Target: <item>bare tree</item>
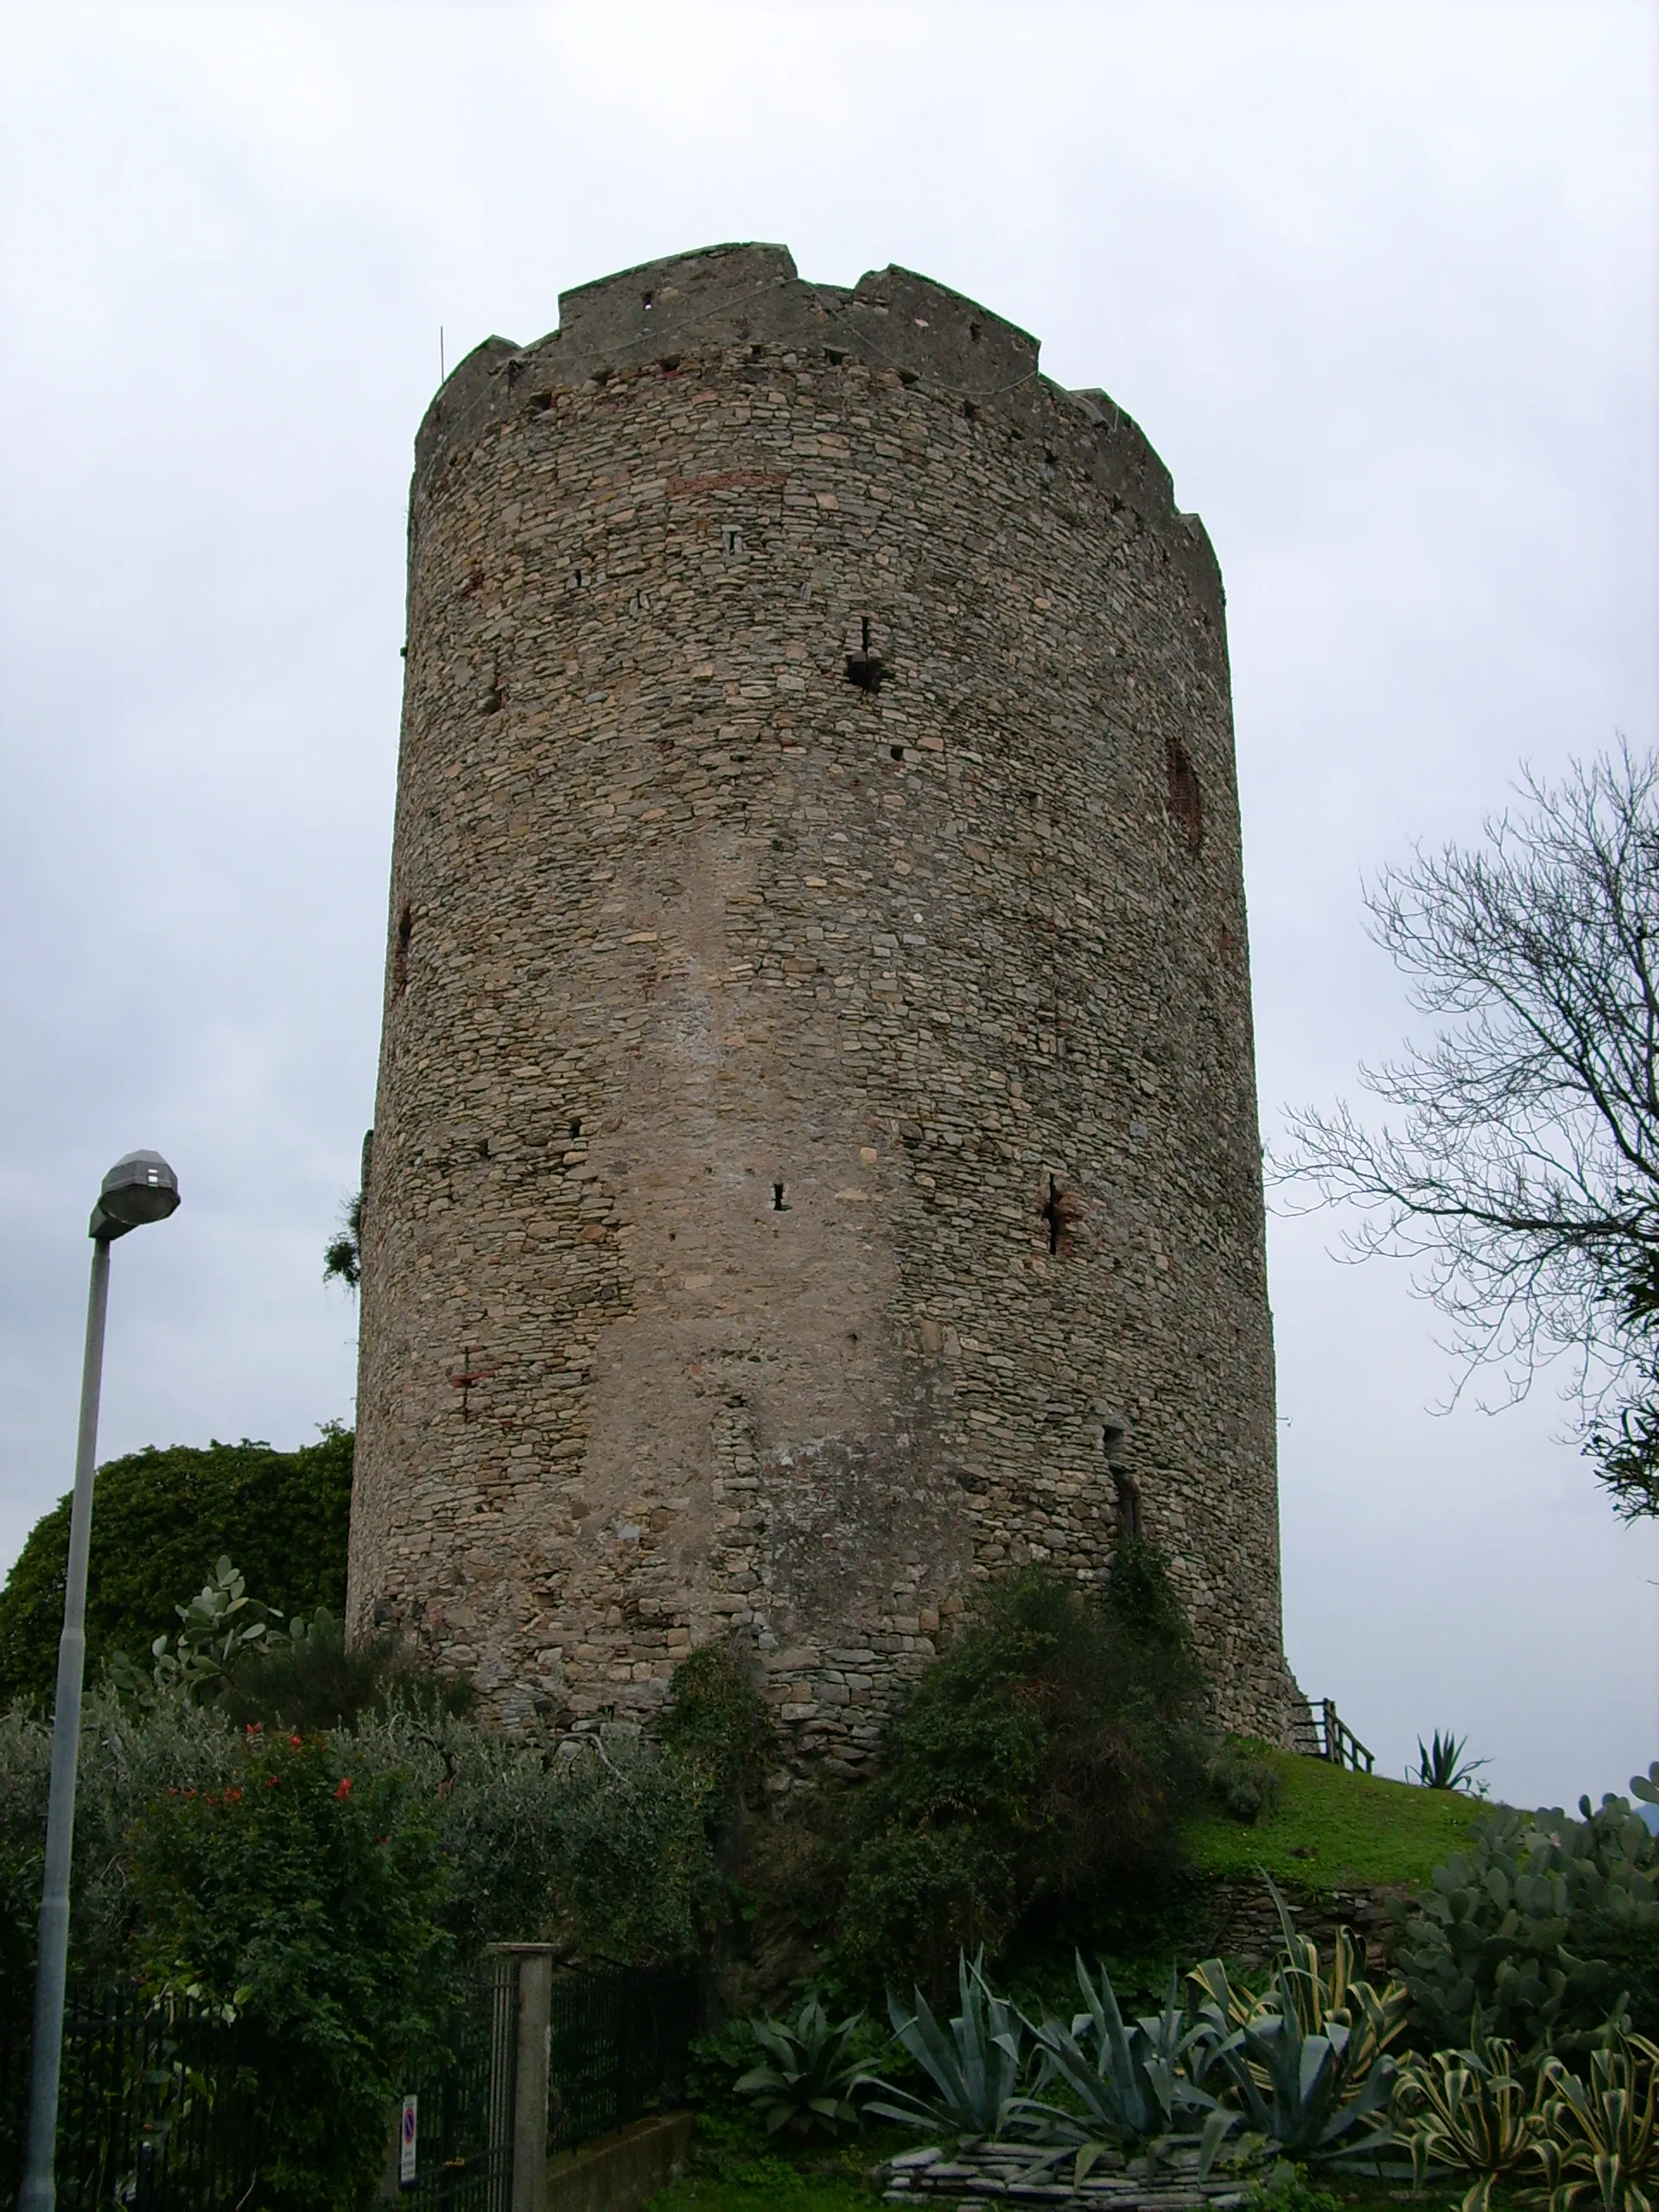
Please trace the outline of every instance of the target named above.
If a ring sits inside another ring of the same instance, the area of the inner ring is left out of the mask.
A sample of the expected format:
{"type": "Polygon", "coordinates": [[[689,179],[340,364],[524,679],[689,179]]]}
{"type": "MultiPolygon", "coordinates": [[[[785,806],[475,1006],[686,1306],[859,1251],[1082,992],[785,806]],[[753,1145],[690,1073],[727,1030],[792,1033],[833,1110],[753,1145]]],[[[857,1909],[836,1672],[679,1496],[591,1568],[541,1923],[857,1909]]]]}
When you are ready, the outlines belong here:
{"type": "Polygon", "coordinates": [[[1356,1256],[1385,1253],[1417,1262],[1416,1287],[1448,1317],[1463,1385],[1481,1367],[1502,1373],[1511,1401],[1525,1394],[1541,1363],[1573,1353],[1572,1397],[1585,1443],[1624,1518],[1659,1515],[1659,757],[1618,752],[1572,769],[1558,789],[1523,774],[1518,808],[1487,820],[1481,848],[1415,853],[1410,864],[1385,872],[1366,897],[1370,932],[1411,980],[1412,1001],[1435,1022],[1434,1037],[1360,1077],[1399,1116],[1374,1128],[1347,1106],[1294,1115],[1274,1179],[1311,1193],[1311,1204],[1355,1204],[1367,1217],[1344,1240],[1356,1256]]]}

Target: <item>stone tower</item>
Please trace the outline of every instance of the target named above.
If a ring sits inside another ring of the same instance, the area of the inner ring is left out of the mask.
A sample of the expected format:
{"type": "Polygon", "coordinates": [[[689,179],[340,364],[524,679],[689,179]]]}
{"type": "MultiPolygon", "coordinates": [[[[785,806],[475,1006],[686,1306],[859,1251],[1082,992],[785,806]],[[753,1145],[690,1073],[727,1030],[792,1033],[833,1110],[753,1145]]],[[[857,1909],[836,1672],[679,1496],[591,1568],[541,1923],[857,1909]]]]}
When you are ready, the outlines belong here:
{"type": "Polygon", "coordinates": [[[1067,392],[1039,375],[1037,341],[953,292],[896,267],[843,289],[801,281],[784,248],[736,245],[651,264],[563,295],[559,329],[531,346],[489,339],[448,377],[419,430],[410,513],[407,662],[378,1102],[365,1211],[351,1619],[398,1625],[475,1678],[505,1726],[648,1715],[691,1645],[735,1632],[757,1651],[793,1755],[855,1770],[893,1693],[979,1577],[1029,1558],[1096,1584],[1128,1520],[1167,1548],[1226,1723],[1283,1739],[1294,1693],[1281,1656],[1272,1357],[1224,598],[1211,547],[1141,432],[1102,391],[1067,392]]]}

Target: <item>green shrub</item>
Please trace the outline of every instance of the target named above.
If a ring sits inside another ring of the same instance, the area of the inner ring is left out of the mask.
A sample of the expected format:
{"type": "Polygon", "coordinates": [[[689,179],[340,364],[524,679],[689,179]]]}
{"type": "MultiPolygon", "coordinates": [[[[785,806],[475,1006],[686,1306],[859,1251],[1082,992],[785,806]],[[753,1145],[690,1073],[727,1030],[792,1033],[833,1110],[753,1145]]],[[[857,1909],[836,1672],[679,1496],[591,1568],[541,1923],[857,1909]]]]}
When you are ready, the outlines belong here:
{"type": "Polygon", "coordinates": [[[1277,1810],[1283,1789],[1279,1769],[1260,1751],[1240,1739],[1230,1738],[1212,1751],[1205,1766],[1205,1779],[1212,1795],[1234,1819],[1251,1826],[1277,1810]]]}
{"type": "MultiPolygon", "coordinates": [[[[261,1599],[288,1615],[324,1605],[337,1613],[344,1609],[353,1439],[349,1430],[330,1425],[317,1444],[285,1453],[259,1443],[147,1450],[107,1463],[98,1474],[89,1566],[87,1624],[89,1680],[119,1650],[142,1662],[157,1632],[174,1629],[175,1602],[197,1588],[222,1553],[234,1558],[261,1599]]],[[[67,1572],[70,1499],[66,1497],[35,1526],[0,1595],[0,1709],[19,1696],[49,1705],[54,1679],[67,1572]]]]}
{"type": "Polygon", "coordinates": [[[222,1787],[172,1792],[153,1802],[137,1826],[131,1878],[140,1915],[136,1961],[147,1983],[235,2006],[254,2047],[254,2070],[266,2101],[264,2199],[277,2212],[357,2206],[383,2157],[386,2113],[409,2062],[435,2049],[448,2006],[454,1948],[437,1926],[447,1878],[429,1808],[403,1777],[353,1775],[327,1739],[252,1732],[246,1736],[222,1787]]]}
{"type": "Polygon", "coordinates": [[[466,1678],[442,1674],[392,1634],[379,1635],[347,1646],[340,1618],[321,1606],[308,1621],[292,1622],[287,1639],[244,1653],[230,1670],[218,1700],[233,1726],[256,1722],[265,1727],[304,1732],[348,1726],[396,1706],[409,1712],[467,1715],[476,1706],[476,1694],[466,1678]]]}
{"type": "Polygon", "coordinates": [[[847,1807],[839,1944],[853,1971],[868,1982],[914,1980],[936,1991],[947,1985],[958,1947],[1003,1953],[1017,1934],[1051,1940],[1071,1932],[1106,1893],[1160,1875],[1173,1862],[1184,1801],[1199,1783],[1199,1682],[1176,1600],[1155,1551],[1142,1542],[1123,1548],[1107,1595],[1094,1601],[1049,1573],[1031,1568],[990,1586],[971,1624],[918,1681],[907,1706],[883,1732],[875,1775],[847,1807]]]}
{"type": "Polygon", "coordinates": [[[1434,1870],[1432,1885],[1412,1909],[1402,1909],[1403,1936],[1395,1966],[1411,1993],[1417,2037],[1424,2048],[1466,2044],[1477,2005],[1489,2031],[1529,2050],[1548,2043],[1569,2049],[1599,2029],[1621,1996],[1627,1998],[1636,2026],[1649,2031],[1659,2021],[1659,1844],[1623,1798],[1607,1796],[1598,1809],[1582,1798],[1579,1821],[1557,1809],[1526,1814],[1503,1808],[1472,1823],[1470,1848],[1434,1870]]]}
{"type": "Polygon", "coordinates": [[[746,1675],[734,1654],[721,1644],[708,1643],[698,1648],[676,1667],[670,1681],[670,1701],[658,1734],[664,1750],[702,1777],[715,1800],[728,1803],[758,1789],[777,1760],[777,1737],[766,1700],[746,1675]]]}

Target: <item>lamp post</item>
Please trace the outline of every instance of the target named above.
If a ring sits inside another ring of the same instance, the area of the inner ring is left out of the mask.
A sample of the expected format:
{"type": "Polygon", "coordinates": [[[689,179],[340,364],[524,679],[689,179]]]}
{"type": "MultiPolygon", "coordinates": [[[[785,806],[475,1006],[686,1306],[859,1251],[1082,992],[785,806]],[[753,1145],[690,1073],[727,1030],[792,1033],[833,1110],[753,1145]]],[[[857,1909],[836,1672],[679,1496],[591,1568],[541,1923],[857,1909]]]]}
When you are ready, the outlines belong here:
{"type": "Polygon", "coordinates": [[[124,1157],[105,1177],[88,1229],[93,1242],[65,1601],[55,1699],[43,1886],[41,1907],[27,2149],[18,2212],[54,2212],[54,2166],[69,1920],[69,1892],[85,1646],[85,1619],[99,1404],[111,1243],[138,1225],[168,1217],[181,1203],[176,1175],[159,1154],[142,1150],[124,1157]]]}

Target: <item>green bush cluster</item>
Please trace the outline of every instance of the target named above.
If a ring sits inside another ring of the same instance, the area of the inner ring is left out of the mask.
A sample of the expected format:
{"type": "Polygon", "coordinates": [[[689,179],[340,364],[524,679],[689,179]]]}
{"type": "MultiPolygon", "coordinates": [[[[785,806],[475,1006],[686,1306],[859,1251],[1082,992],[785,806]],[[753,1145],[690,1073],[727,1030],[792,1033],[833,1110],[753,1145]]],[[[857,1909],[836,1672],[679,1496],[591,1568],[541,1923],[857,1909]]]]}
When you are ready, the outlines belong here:
{"type": "Polygon", "coordinates": [[[1637,2030],[1659,2032],[1659,1842],[1623,1798],[1609,1796],[1598,1808],[1582,1798],[1576,1821],[1558,1808],[1529,1814],[1501,1808],[1472,1823],[1469,1847],[1434,1870],[1431,1886],[1400,1913],[1403,1926],[1398,1967],[1412,1995],[1418,2037],[1430,2045],[1466,2040],[1477,2007],[1488,2030],[1531,2051],[1593,2035],[1623,1999],[1637,2030]]]}
{"type": "MultiPolygon", "coordinates": [[[[234,1558],[261,1600],[287,1615],[325,1606],[338,1615],[344,1608],[353,1441],[352,1432],[331,1424],[315,1445],[284,1453],[262,1443],[150,1448],[108,1463],[99,1471],[90,1554],[86,1624],[90,1677],[119,1651],[142,1662],[157,1633],[173,1628],[175,1605],[222,1554],[234,1558]]],[[[35,1524],[0,1594],[0,1710],[20,1696],[46,1705],[52,1696],[65,1592],[70,1510],[67,1497],[35,1524]]]]}
{"type": "Polygon", "coordinates": [[[1097,2167],[1153,2185],[1193,2190],[1220,2161],[1262,2212],[1330,2212],[1335,2199],[1306,2185],[1306,2169],[1427,2183],[1454,2177],[1466,2184],[1463,2212],[1487,2212],[1496,2186],[1538,2212],[1649,2212],[1659,2171],[1659,2047],[1615,2018],[1568,2054],[1541,2043],[1529,2054],[1486,2031],[1477,2012],[1462,2044],[1399,2056],[1412,2000],[1403,1982],[1378,1988],[1357,1972],[1357,1952],[1343,1934],[1329,1962],[1294,1928],[1275,1890],[1285,1942],[1262,1992],[1238,1986],[1214,1958],[1171,1980],[1158,2010],[1126,2020],[1108,1974],[1076,1964],[1083,2011],[1034,2019],[988,1982],[982,1959],[957,1958],[958,2011],[942,2022],[918,1989],[908,2008],[888,1998],[896,2053],[910,2060],[909,2077],[895,2085],[880,2059],[860,2069],[851,2055],[867,2023],[859,2016],[833,2026],[815,2004],[794,2019],[756,2020],[726,2051],[736,2092],[763,2112],[772,2132],[829,2134],[880,2117],[966,2156],[992,2145],[1015,2151],[1027,2182],[1066,2174],[1079,2187],[1097,2167]]]}
{"type": "Polygon", "coordinates": [[[450,2005],[454,1945],[440,1923],[449,1885],[431,1804],[405,1772],[352,1772],[336,1743],[251,1729],[236,1746],[219,1786],[170,1790],[149,1802],[133,1829],[130,1879],[136,1913],[133,1963],[150,1990],[202,1998],[241,2015],[246,2057],[259,2083],[282,2086],[265,2103],[262,2196],[273,2212],[310,2212],[317,2204],[354,2204],[363,2198],[382,2155],[385,2114],[408,2066],[436,2048],[450,2005]]]}
{"type": "Polygon", "coordinates": [[[1107,1592],[1093,1600],[1057,1577],[1033,1567],[988,1586],[976,1612],[883,1732],[874,1777],[827,1809],[829,1871],[818,1876],[841,1965],[855,1983],[870,1986],[895,1972],[935,1989],[948,1981],[959,1946],[1005,1956],[1013,1945],[1059,1941],[1089,1926],[1103,1899],[1158,1880],[1175,1858],[1179,1822],[1192,1796],[1204,1789],[1201,1682],[1167,1577],[1152,1546],[1125,1546],[1107,1592]]]}

